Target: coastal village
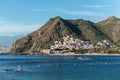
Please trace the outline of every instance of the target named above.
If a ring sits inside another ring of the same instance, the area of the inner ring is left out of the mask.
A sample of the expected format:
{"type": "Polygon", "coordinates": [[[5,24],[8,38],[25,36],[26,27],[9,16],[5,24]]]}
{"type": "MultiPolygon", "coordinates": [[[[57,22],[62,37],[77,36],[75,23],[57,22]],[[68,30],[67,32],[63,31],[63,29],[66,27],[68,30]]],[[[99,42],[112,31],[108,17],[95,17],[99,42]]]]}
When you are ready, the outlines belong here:
{"type": "Polygon", "coordinates": [[[52,45],[50,49],[46,50],[43,50],[44,53],[59,54],[74,54],[74,50],[79,50],[92,49],[96,49],[94,48],[100,49],[98,48],[112,47],[115,45],[114,43],[106,40],[102,40],[100,43],[100,41],[96,43],[94,43],[94,44],[89,41],[86,41],[75,38],[73,38],[73,35],[68,36],[63,37],[63,39],[62,40],[54,41],[54,45],[52,45]]]}
{"type": "Polygon", "coordinates": [[[10,52],[10,48],[8,47],[0,46],[0,54],[5,53],[9,53],[10,52]]]}

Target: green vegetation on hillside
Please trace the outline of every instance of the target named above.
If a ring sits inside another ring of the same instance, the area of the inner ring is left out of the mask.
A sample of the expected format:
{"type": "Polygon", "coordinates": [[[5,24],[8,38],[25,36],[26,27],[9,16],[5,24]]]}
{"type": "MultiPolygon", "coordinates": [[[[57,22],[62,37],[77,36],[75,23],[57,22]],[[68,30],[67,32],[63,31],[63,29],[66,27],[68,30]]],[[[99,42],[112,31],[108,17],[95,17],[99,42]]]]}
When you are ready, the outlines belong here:
{"type": "MultiPolygon", "coordinates": [[[[65,20],[58,16],[54,18],[52,18],[45,24],[42,27],[35,31],[30,34],[29,34],[25,37],[18,40],[14,43],[12,48],[11,51],[13,53],[28,53],[37,52],[37,53],[41,52],[41,50],[45,49],[49,49],[50,47],[54,42],[55,41],[61,39],[65,36],[69,35],[73,35],[76,39],[77,38],[84,40],[87,40],[93,43],[95,43],[99,41],[105,40],[117,42],[118,45],[120,42],[120,35],[119,37],[120,31],[119,27],[120,23],[120,20],[118,18],[114,18],[114,17],[108,19],[100,22],[98,23],[94,23],[90,21],[82,20],[84,19],[70,20],[65,20]]],[[[93,52],[94,50],[96,52],[100,50],[93,49],[93,52]]],[[[82,52],[90,51],[91,50],[86,50],[82,52]]],[[[112,52],[112,50],[106,49],[112,52]]]]}

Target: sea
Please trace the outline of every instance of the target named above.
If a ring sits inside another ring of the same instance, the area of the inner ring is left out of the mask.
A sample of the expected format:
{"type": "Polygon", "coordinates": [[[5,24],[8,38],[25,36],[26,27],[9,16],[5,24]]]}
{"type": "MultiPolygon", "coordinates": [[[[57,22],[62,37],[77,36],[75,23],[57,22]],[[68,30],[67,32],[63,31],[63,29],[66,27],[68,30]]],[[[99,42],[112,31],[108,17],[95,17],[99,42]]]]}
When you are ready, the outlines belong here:
{"type": "Polygon", "coordinates": [[[47,56],[43,55],[39,56],[33,55],[0,55],[0,80],[120,80],[120,56],[84,56],[47,56]]]}

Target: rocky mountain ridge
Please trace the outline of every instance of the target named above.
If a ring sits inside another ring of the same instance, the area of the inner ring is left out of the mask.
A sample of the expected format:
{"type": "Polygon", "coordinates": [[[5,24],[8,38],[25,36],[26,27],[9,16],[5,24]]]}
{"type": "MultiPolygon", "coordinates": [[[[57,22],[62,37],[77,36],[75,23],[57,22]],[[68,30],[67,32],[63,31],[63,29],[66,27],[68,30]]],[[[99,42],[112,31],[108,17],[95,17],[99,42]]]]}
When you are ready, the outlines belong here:
{"type": "MultiPolygon", "coordinates": [[[[94,43],[98,41],[104,40],[108,40],[119,41],[120,40],[116,38],[115,40],[114,39],[115,37],[112,38],[112,37],[113,32],[109,33],[109,31],[115,30],[117,29],[112,28],[111,24],[110,26],[110,30],[108,25],[112,23],[112,20],[115,26],[115,23],[118,23],[119,26],[119,21],[116,20],[120,20],[118,18],[114,17],[109,18],[106,20],[96,23],[86,20],[81,19],[73,20],[67,20],[60,18],[62,17],[57,16],[57,17],[49,19],[49,21],[37,30],[18,40],[17,39],[15,43],[14,43],[10,52],[13,53],[40,53],[42,49],[49,49],[52,44],[53,46],[54,42],[54,41],[62,39],[63,37],[68,35],[72,35],[75,37],[73,38],[78,38],[84,40],[88,40],[94,43]],[[106,26],[108,27],[105,27],[106,26]]],[[[118,34],[120,34],[120,33],[115,33],[113,34],[116,34],[114,35],[119,37],[118,34]]],[[[114,26],[120,30],[119,27],[114,26]]],[[[118,30],[117,32],[119,32],[118,30]]]]}

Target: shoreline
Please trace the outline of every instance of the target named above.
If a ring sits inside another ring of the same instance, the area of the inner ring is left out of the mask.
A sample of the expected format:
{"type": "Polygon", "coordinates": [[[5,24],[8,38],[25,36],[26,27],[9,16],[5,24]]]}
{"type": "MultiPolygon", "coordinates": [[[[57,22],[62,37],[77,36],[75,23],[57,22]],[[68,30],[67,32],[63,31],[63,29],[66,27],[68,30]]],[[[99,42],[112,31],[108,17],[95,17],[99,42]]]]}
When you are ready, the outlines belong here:
{"type": "Polygon", "coordinates": [[[111,54],[103,53],[92,53],[78,54],[40,54],[42,53],[34,54],[18,54],[4,53],[0,53],[0,55],[22,55],[20,56],[24,55],[37,56],[120,56],[120,54],[116,54],[118,53],[115,54],[111,54]]]}
{"type": "Polygon", "coordinates": [[[107,54],[103,53],[105,54],[95,53],[91,53],[93,54],[47,54],[50,56],[120,56],[120,54],[107,54]]]}

